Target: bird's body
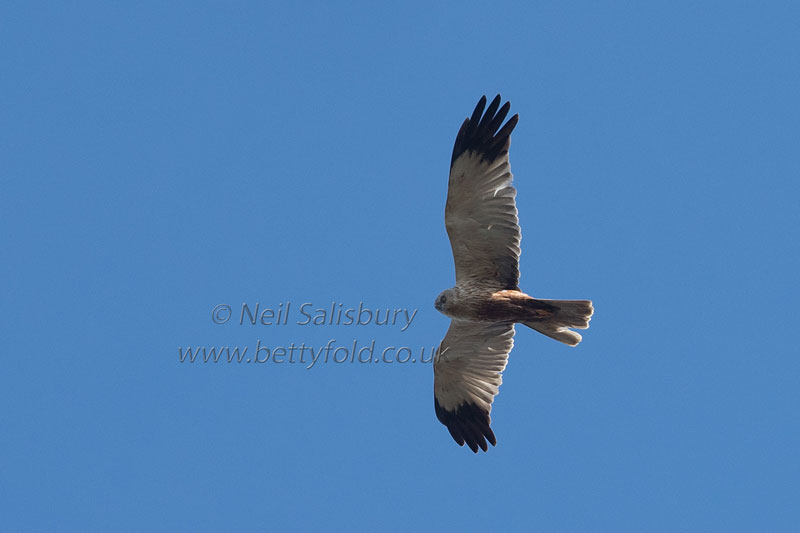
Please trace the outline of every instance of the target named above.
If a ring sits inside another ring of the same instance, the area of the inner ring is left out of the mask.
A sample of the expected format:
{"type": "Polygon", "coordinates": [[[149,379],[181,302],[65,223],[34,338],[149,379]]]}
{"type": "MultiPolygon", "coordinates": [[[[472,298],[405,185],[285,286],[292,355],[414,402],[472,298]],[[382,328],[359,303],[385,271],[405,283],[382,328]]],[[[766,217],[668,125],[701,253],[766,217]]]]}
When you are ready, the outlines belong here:
{"type": "Polygon", "coordinates": [[[456,285],[442,292],[436,299],[435,308],[453,320],[439,348],[434,367],[434,391],[436,415],[459,445],[467,444],[473,451],[488,449],[487,441],[494,445],[496,440],[490,425],[491,406],[502,380],[501,374],[513,345],[514,323],[520,323],[573,347],[580,342],[582,336],[568,328],[586,329],[594,310],[589,300],[545,300],[531,297],[519,289],[520,232],[508,156],[510,135],[519,120],[516,114],[500,128],[510,108],[509,102],[499,109],[499,94],[483,113],[487,98],[481,98],[472,116],[464,122],[456,139],[451,164],[445,220],[456,267],[456,285]]]}
{"type": "Polygon", "coordinates": [[[476,284],[466,284],[462,286],[457,286],[443,292],[435,305],[438,310],[450,318],[474,322],[524,322],[531,319],[548,317],[551,313],[546,304],[540,304],[541,301],[531,297],[521,291],[508,289],[495,291],[476,284]],[[440,297],[445,294],[445,298],[440,297]]]}

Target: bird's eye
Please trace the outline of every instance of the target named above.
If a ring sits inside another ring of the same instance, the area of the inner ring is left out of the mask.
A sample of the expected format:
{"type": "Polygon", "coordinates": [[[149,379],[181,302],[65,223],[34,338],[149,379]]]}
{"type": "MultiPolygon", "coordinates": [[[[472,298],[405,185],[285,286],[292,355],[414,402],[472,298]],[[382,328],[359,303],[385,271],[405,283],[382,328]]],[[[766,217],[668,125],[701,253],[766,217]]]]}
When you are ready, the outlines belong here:
{"type": "Polygon", "coordinates": [[[440,301],[441,299],[441,302],[443,305],[446,301],[446,297],[443,295],[442,294],[440,301]]]}

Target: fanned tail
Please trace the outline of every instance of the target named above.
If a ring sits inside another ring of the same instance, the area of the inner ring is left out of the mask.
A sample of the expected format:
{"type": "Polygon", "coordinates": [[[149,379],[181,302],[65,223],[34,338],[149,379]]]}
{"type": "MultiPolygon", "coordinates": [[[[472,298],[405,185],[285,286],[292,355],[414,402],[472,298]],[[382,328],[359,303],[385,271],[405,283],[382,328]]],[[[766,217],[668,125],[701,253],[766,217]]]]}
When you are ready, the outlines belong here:
{"type": "Polygon", "coordinates": [[[521,323],[547,336],[574,347],[582,340],[582,336],[568,328],[587,329],[593,312],[592,302],[587,300],[554,300],[534,299],[530,306],[535,308],[531,315],[536,317],[521,323]]]}

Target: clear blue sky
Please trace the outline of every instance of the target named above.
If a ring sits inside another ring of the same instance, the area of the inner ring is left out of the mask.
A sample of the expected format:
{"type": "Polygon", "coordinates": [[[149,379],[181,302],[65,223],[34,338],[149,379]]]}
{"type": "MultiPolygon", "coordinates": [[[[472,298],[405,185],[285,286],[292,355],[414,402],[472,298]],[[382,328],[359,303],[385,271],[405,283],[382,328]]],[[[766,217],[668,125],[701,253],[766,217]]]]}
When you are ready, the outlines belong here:
{"type": "Polygon", "coordinates": [[[800,195],[800,9],[792,2],[548,2],[375,4],[149,3],[7,3],[0,10],[0,139],[3,363],[0,375],[0,517],[8,531],[141,531],[288,530],[793,531],[798,522],[800,366],[797,345],[800,195]],[[178,347],[326,345],[435,347],[449,322],[432,307],[435,296],[455,281],[443,217],[449,159],[457,129],[481,95],[500,92],[521,118],[510,145],[522,230],[521,286],[536,297],[593,299],[597,311],[580,347],[573,349],[521,328],[492,415],[498,446],[478,455],[456,445],[434,416],[431,365],[419,364],[180,363],[178,347]],[[410,326],[301,325],[300,305],[327,308],[332,304],[418,311],[410,326]],[[238,324],[242,303],[276,310],[291,303],[287,325],[238,324]],[[211,310],[230,304],[234,319],[215,325],[211,310]]]}

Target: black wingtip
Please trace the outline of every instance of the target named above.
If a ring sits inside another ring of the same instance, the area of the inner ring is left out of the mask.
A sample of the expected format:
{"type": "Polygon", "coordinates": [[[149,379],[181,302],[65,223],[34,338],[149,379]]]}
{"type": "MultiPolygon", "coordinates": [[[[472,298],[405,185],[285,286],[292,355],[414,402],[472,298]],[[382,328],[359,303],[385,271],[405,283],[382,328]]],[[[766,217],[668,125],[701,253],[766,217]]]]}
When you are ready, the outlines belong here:
{"type": "Polygon", "coordinates": [[[467,151],[480,154],[481,160],[493,161],[498,157],[507,152],[510,141],[510,135],[518,121],[518,115],[514,115],[501,129],[500,126],[510,110],[510,102],[506,102],[501,108],[502,95],[498,94],[486,108],[487,99],[485,95],[480,98],[471,116],[462,124],[456,139],[451,160],[451,166],[460,155],[467,151]]]}
{"type": "Polygon", "coordinates": [[[496,438],[490,427],[491,420],[488,412],[473,404],[462,404],[453,411],[446,410],[439,404],[438,400],[434,395],[436,417],[439,421],[448,428],[450,434],[459,446],[467,445],[474,453],[478,453],[478,449],[488,452],[487,440],[492,446],[496,446],[496,438]]]}
{"type": "Polygon", "coordinates": [[[484,94],[479,100],[476,106],[470,119],[471,122],[477,124],[478,121],[483,113],[486,103],[487,99],[484,94]]]}

